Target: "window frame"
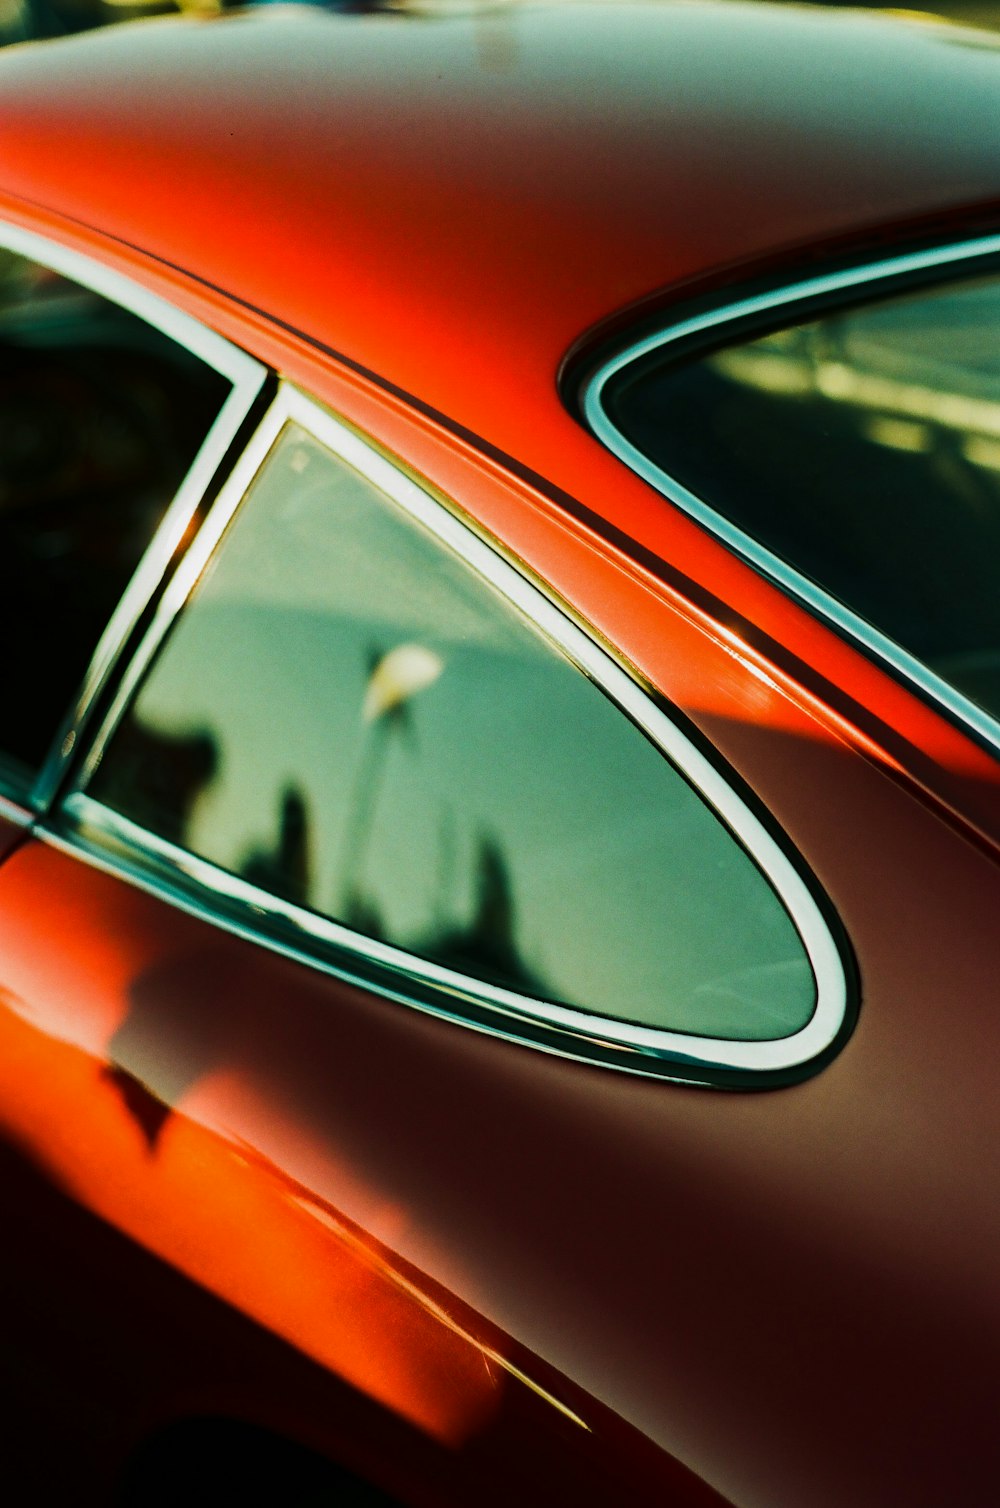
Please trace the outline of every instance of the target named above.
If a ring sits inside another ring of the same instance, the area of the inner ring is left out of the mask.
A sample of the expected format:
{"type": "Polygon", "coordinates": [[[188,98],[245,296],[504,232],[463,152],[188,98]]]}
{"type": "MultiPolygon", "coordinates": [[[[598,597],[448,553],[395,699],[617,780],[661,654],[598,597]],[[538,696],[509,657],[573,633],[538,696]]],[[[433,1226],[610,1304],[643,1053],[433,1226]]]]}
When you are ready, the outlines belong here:
{"type": "Polygon", "coordinates": [[[635,363],[655,353],[677,350],[678,360],[697,356],[699,350],[734,345],[756,333],[777,330],[820,316],[834,308],[857,307],[897,292],[918,290],[990,270],[1000,256],[1000,235],[990,235],[869,261],[842,270],[794,280],[663,323],[592,366],[579,385],[578,408],[585,423],[602,444],[655,489],[764,576],[833,627],[918,694],[956,722],[994,753],[1000,756],[1000,721],[863,617],[754,538],[656,464],[622,434],[604,408],[603,393],[610,381],[635,363]]]}
{"type": "Polygon", "coordinates": [[[125,649],[150,604],[214,480],[270,375],[266,366],[161,297],[83,252],[16,224],[0,220],[0,247],[62,276],[140,318],[233,384],[122,594],[93,651],[85,676],[55,733],[47,756],[30,787],[17,789],[0,777],[0,796],[38,813],[47,809],[59,789],[100,697],[111,681],[125,649]]]}
{"type": "Polygon", "coordinates": [[[630,1072],[708,1083],[804,1075],[851,1026],[855,1004],[853,976],[829,909],[793,857],[712,761],[610,654],[541,589],[460,517],[365,439],[287,382],[279,390],[158,600],[148,628],[120,677],[106,715],[77,767],[71,787],[44,837],[230,931],[429,1014],[569,1057],[611,1065],[630,1072]],[[736,842],[747,851],[793,923],[815,976],[817,997],[812,1018],[787,1038],[748,1042],[698,1036],[635,1024],[533,998],[481,981],[367,936],[277,896],[151,833],[88,795],[87,787],[122,716],[286,424],[294,423],[385,494],[503,595],[637,726],[693,786],[736,842]]]}

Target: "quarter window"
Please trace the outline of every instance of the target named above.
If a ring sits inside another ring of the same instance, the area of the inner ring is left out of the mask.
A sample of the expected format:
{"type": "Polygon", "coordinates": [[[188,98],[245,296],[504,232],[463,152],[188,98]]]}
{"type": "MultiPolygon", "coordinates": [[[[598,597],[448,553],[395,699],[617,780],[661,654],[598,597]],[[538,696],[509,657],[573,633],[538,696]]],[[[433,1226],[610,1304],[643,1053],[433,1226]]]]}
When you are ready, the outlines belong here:
{"type": "Polygon", "coordinates": [[[108,745],[88,787],[88,797],[145,829],[299,908],[333,919],[363,936],[490,988],[623,1022],[742,1042],[772,1041],[799,1032],[815,1010],[816,981],[796,926],[757,864],[698,791],[564,652],[427,527],[297,424],[287,422],[108,745]]]}

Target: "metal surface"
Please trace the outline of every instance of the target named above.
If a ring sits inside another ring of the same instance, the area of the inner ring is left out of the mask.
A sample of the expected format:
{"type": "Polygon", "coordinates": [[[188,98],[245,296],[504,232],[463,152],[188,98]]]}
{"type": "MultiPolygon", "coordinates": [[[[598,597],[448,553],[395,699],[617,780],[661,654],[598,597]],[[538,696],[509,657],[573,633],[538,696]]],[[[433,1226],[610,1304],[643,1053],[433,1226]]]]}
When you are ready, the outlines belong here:
{"type": "Polygon", "coordinates": [[[670,1072],[670,1065],[686,1065],[686,1077],[703,1069],[772,1072],[796,1068],[826,1051],[841,1029],[848,1005],[848,987],[839,951],[808,884],[774,838],[709,761],[619,665],[555,605],[449,511],[357,435],[297,391],[285,385],[262,422],[161,599],[150,628],[123,677],[107,717],[85,759],[78,786],[63,805],[64,815],[92,840],[104,833],[133,854],[151,853],[157,864],[195,881],[204,893],[203,914],[213,915],[212,896],[226,901],[217,918],[231,927],[234,905],[242,916],[241,931],[275,945],[261,919],[270,915],[291,924],[302,941],[293,951],[324,965],[323,944],[337,950],[342,973],[344,956],[388,968],[399,982],[391,994],[419,1008],[517,1039],[519,1021],[547,1029],[537,1044],[577,1057],[595,1057],[595,1046],[622,1050],[614,1065],[638,1072],[670,1072]],[[401,507],[499,590],[640,727],[693,785],[754,860],[790,914],[808,956],[816,984],[816,1007],[801,1031],[779,1040],[746,1042],[720,1040],[636,1025],[530,998],[460,974],[350,930],[336,922],[280,900],[206,862],[158,840],[86,797],[86,788],[129,701],[284,425],[298,423],[401,507]],[[431,994],[415,995],[414,982],[433,987],[431,994]],[[480,1008],[478,1021],[468,1015],[468,1003],[480,1008]]]}
{"type": "MultiPolygon", "coordinates": [[[[24,1358],[2,1401],[11,1450],[46,1502],[86,1502],[96,1448],[109,1472],[158,1420],[236,1413],[306,1440],[397,1496],[443,1508],[611,1504],[807,1508],[981,1508],[997,1484],[997,1060],[998,762],[975,741],[625,469],[560,403],[554,373],[574,340],[631,302],[830,257],[844,234],[881,246],[951,219],[958,237],[1000,189],[995,131],[999,54],[952,30],[844,11],[709,4],[537,6],[422,21],[272,9],[210,22],[152,23],[0,55],[0,191],[39,224],[113,254],[325,401],[470,512],[699,726],[808,857],[853,941],[865,994],[854,1035],[823,1071],[775,1092],[714,1094],[580,1065],[402,1008],[238,936],[21,830],[0,875],[0,1131],[26,1170],[3,1181],[8,1312],[1,1360],[24,1358]],[[495,1352],[589,1424],[585,1431],[490,1359],[495,1352]]],[[[188,1453],[180,1497],[205,1481],[205,1458],[188,1453]]]]}
{"type": "Polygon", "coordinates": [[[752,537],[654,463],[620,433],[604,411],[603,393],[610,380],[639,359],[661,350],[668,357],[671,347],[699,336],[724,337],[730,328],[735,343],[744,320],[772,312],[785,325],[822,313],[823,300],[856,289],[860,295],[883,289],[889,294],[898,280],[951,267],[958,273],[975,270],[978,264],[1000,254],[1000,236],[992,236],[883,260],[849,270],[783,285],[758,296],[724,303],[697,316],[674,323],[625,347],[596,370],[583,390],[583,412],[591,428],[608,448],[643,478],[786,591],[794,595],[960,721],[1000,753],[1000,724],[993,716],[856,613],[752,537]]]}
{"type": "Polygon", "coordinates": [[[0,246],[51,269],[127,309],[200,358],[233,384],[228,395],[98,642],[76,701],[65,717],[31,792],[31,804],[40,811],[51,801],[98,698],[115,669],[123,649],[174,556],[206,490],[266,379],[266,367],[154,294],[98,262],[74,250],[13,225],[0,223],[0,246]]]}
{"type": "Polygon", "coordinates": [[[34,819],[34,815],[31,811],[0,795],[0,820],[14,826],[26,828],[30,826],[34,819]]]}

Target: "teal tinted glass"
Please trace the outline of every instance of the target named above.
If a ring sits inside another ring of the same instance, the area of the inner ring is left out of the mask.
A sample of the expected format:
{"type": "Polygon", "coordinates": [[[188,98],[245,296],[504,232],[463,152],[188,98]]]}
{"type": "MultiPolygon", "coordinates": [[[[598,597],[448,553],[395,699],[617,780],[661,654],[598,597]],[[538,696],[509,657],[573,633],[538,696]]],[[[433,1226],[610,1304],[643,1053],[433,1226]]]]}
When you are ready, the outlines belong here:
{"type": "Polygon", "coordinates": [[[1000,550],[1000,277],[991,276],[881,299],[683,361],[658,354],[623,370],[604,390],[605,409],[617,428],[665,473],[988,712],[1000,718],[1000,596],[995,582],[1000,550]]]}
{"type": "Polygon", "coordinates": [[[89,793],[137,823],[262,888],[367,935],[491,985],[624,1021],[729,1039],[772,1040],[798,1031],[814,1012],[815,983],[800,937],[768,882],[719,818],[643,733],[497,590],[405,511],[297,426],[288,425],[265,463],[99,765],[89,793]]]}

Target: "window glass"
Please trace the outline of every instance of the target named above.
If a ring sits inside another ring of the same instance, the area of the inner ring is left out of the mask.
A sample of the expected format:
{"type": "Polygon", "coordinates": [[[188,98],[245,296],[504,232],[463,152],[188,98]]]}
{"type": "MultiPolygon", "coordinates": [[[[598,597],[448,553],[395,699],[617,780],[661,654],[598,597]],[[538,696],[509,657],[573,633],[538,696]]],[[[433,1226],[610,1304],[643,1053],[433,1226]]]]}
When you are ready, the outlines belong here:
{"type": "Polygon", "coordinates": [[[625,370],[604,393],[608,415],[627,438],[673,478],[995,716],[1000,716],[1000,599],[995,578],[1000,551],[1000,279],[994,276],[896,297],[827,316],[671,367],[662,357],[625,370]]]}
{"type": "Polygon", "coordinates": [[[631,1022],[746,1040],[779,1038],[798,1030],[813,1013],[816,986],[799,936],[768,883],[712,810],[621,711],[501,595],[414,519],[301,429],[287,426],[167,640],[96,772],[88,793],[143,826],[273,893],[439,964],[508,989],[631,1022]]]}
{"type": "Polygon", "coordinates": [[[20,255],[0,248],[0,642],[3,646],[3,695],[0,699],[0,781],[20,792],[30,785],[85,674],[101,634],[175,492],[230,390],[230,382],[148,324],[97,294],[20,255]]]}

